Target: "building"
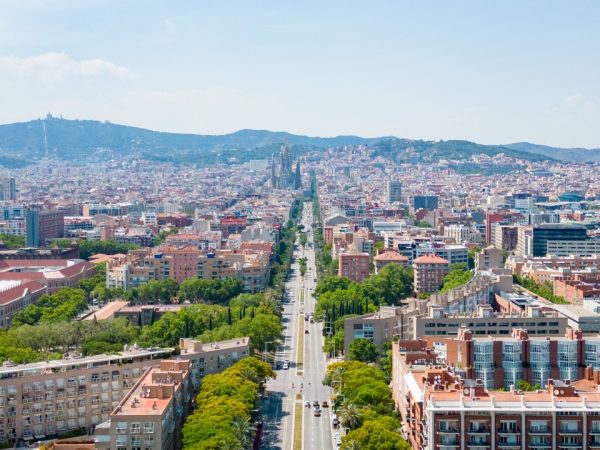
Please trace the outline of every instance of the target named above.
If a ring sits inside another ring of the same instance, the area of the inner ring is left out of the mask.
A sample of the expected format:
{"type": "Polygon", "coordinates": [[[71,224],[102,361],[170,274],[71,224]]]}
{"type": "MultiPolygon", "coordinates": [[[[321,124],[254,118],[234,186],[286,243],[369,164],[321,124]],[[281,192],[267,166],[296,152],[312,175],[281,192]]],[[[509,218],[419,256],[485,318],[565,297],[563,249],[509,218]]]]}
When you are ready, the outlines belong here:
{"type": "Polygon", "coordinates": [[[507,225],[498,223],[494,223],[491,228],[491,236],[489,240],[490,243],[499,250],[512,251],[517,248],[518,238],[518,226],[514,225],[507,225]]]}
{"type": "Polygon", "coordinates": [[[0,328],[3,329],[10,327],[14,315],[31,304],[36,304],[41,296],[46,293],[46,286],[36,281],[29,281],[11,280],[9,281],[0,281],[0,328]]]}
{"type": "Polygon", "coordinates": [[[379,273],[382,268],[390,264],[395,264],[399,265],[403,267],[408,267],[408,259],[405,255],[400,255],[397,251],[391,250],[387,250],[373,257],[375,266],[375,273],[379,273]]]}
{"type": "Polygon", "coordinates": [[[180,350],[180,358],[189,360],[191,364],[191,378],[193,387],[197,391],[204,376],[210,374],[219,373],[236,362],[245,357],[250,356],[250,337],[242,337],[228,340],[210,343],[203,343],[194,339],[188,338],[181,338],[179,346],[180,350]]]}
{"type": "Polygon", "coordinates": [[[54,239],[64,238],[64,213],[61,211],[42,211],[35,209],[27,210],[26,217],[26,242],[28,247],[37,247],[44,246],[50,241],[54,239]]]}
{"type": "Polygon", "coordinates": [[[89,262],[79,259],[53,259],[49,260],[37,259],[28,259],[22,260],[10,259],[8,260],[0,260],[0,282],[20,282],[35,281],[43,285],[46,289],[46,293],[51,294],[63,288],[70,287],[77,287],[81,280],[94,276],[96,272],[96,266],[89,262]]]}
{"type": "Polygon", "coordinates": [[[387,203],[398,203],[402,202],[402,189],[401,182],[397,180],[389,180],[387,183],[387,203]]]}
{"type": "MultiPolygon", "coordinates": [[[[468,264],[468,248],[464,245],[451,245],[435,242],[430,242],[426,243],[423,243],[416,246],[412,249],[413,256],[413,260],[419,257],[432,254],[440,258],[445,259],[451,264],[468,264]]],[[[400,247],[400,251],[403,255],[404,253],[400,247]]]]}
{"type": "Polygon", "coordinates": [[[491,305],[478,305],[476,311],[470,314],[447,314],[442,306],[429,306],[429,311],[426,316],[414,317],[413,339],[428,336],[457,336],[461,328],[470,328],[475,335],[496,336],[508,336],[514,327],[525,327],[530,335],[563,336],[566,332],[569,321],[566,317],[552,309],[539,306],[528,306],[519,312],[495,312],[491,305]]]}
{"type": "Polygon", "coordinates": [[[502,252],[498,249],[493,246],[489,246],[477,253],[476,253],[474,258],[475,262],[475,271],[486,271],[492,269],[499,268],[503,267],[503,263],[502,252]]]}
{"type": "Polygon", "coordinates": [[[430,293],[436,292],[442,286],[444,278],[449,273],[449,261],[432,254],[428,254],[420,257],[413,261],[414,275],[414,289],[417,294],[430,293]]]}
{"type": "Polygon", "coordinates": [[[0,180],[0,201],[16,201],[16,184],[14,178],[7,177],[0,180]]]}
{"type": "Polygon", "coordinates": [[[590,367],[584,369],[584,377],[577,382],[548,381],[546,388],[531,392],[524,392],[511,389],[507,391],[494,391],[487,389],[480,380],[465,379],[443,364],[431,349],[403,347],[393,344],[393,372],[392,387],[395,403],[402,416],[402,433],[414,449],[430,450],[489,449],[521,450],[562,449],[592,449],[600,447],[600,420],[597,415],[600,407],[600,395],[598,388],[600,373],[590,367]]]}
{"type": "Polygon", "coordinates": [[[583,241],[587,240],[587,231],[584,226],[559,224],[542,224],[537,226],[519,227],[518,234],[517,252],[522,255],[538,257],[542,257],[548,254],[548,247],[552,241],[561,241],[564,247],[566,242],[573,241],[583,241]]]}
{"type": "Polygon", "coordinates": [[[168,357],[173,349],[151,349],[129,348],[116,355],[99,355],[87,357],[70,356],[65,359],[18,365],[6,363],[0,369],[0,409],[3,413],[0,417],[0,442],[14,442],[21,440],[28,442],[82,428],[89,428],[108,420],[110,412],[119,402],[127,391],[136,384],[146,369],[156,363],[155,358],[168,357]]]}
{"type": "Polygon", "coordinates": [[[356,282],[360,282],[369,277],[370,255],[367,253],[351,253],[340,253],[338,259],[338,276],[346,277],[356,282]]]}
{"type": "Polygon", "coordinates": [[[450,224],[444,228],[444,236],[448,237],[454,240],[454,242],[458,244],[469,243],[481,243],[481,233],[475,228],[471,226],[463,224],[450,224]]]}
{"type": "Polygon", "coordinates": [[[420,209],[424,209],[433,210],[438,208],[438,196],[426,196],[418,195],[413,197],[413,208],[416,210],[420,209]]]}
{"type": "MultiPolygon", "coordinates": [[[[416,319],[422,317],[430,317],[430,307],[440,307],[447,316],[463,317],[465,323],[471,323],[468,318],[473,317],[472,311],[476,310],[481,305],[490,305],[492,293],[496,290],[509,289],[512,285],[512,276],[479,272],[465,285],[451,290],[443,294],[434,294],[426,300],[422,300],[414,298],[404,299],[404,306],[381,306],[378,312],[349,317],[344,322],[344,346],[346,354],[352,340],[356,338],[364,338],[369,339],[381,349],[383,344],[394,338],[408,340],[418,337],[416,329],[417,325],[416,319]]],[[[451,325],[447,329],[452,330],[457,325],[451,325]]]]}
{"type": "MultiPolygon", "coordinates": [[[[584,338],[583,331],[568,329],[564,337],[556,336],[531,336],[525,328],[512,328],[510,336],[476,336],[471,329],[461,328],[457,336],[452,337],[436,336],[425,336],[421,339],[423,348],[429,347],[435,350],[439,358],[444,360],[461,378],[482,380],[483,385],[489,389],[509,389],[521,380],[533,385],[545,387],[549,379],[572,381],[583,378],[586,365],[600,370],[600,341],[598,336],[584,338]]],[[[404,347],[404,341],[399,341],[399,346],[404,347]]]]}
{"type": "Polygon", "coordinates": [[[600,254],[600,239],[587,239],[583,240],[552,240],[547,242],[547,255],[551,255],[559,257],[565,257],[573,255],[576,256],[588,257],[600,254]]]}
{"type": "Polygon", "coordinates": [[[301,188],[301,174],[299,160],[297,163],[295,173],[292,169],[292,160],[290,147],[286,145],[282,145],[280,151],[279,160],[278,165],[275,161],[275,157],[272,155],[271,164],[271,187],[274,189],[297,189],[301,188]]]}
{"type": "Polygon", "coordinates": [[[127,450],[149,448],[159,450],[173,450],[181,448],[181,433],[185,419],[191,406],[193,392],[190,376],[190,361],[177,359],[179,360],[161,360],[159,367],[148,368],[140,379],[126,394],[110,414],[110,422],[97,429],[96,446],[97,450],[127,450]],[[109,433],[105,434],[103,428],[109,428],[109,433]]]}

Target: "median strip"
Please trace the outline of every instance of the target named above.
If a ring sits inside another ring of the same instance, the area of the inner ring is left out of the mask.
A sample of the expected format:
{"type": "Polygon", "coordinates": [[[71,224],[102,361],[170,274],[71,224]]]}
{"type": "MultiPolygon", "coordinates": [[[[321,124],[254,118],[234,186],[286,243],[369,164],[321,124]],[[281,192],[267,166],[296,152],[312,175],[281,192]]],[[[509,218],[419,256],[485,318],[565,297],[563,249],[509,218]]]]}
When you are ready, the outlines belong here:
{"type": "Polygon", "coordinates": [[[296,394],[295,406],[294,411],[294,420],[293,443],[293,450],[302,450],[303,420],[303,411],[302,394],[296,394]]]}
{"type": "Polygon", "coordinates": [[[296,361],[297,375],[301,376],[302,374],[303,363],[304,349],[304,318],[301,314],[298,320],[299,320],[298,330],[297,351],[296,361]]]}

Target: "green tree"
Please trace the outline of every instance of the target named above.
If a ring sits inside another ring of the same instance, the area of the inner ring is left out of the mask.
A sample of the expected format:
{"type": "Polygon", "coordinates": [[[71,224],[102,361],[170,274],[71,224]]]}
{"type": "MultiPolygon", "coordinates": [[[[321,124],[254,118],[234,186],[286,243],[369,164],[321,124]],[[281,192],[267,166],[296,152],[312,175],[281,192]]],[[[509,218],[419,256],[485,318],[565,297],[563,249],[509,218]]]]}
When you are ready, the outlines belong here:
{"type": "Polygon", "coordinates": [[[26,245],[26,240],[24,236],[18,236],[7,234],[2,233],[0,236],[0,241],[2,241],[7,248],[11,249],[15,249],[24,248],[26,245]]]}
{"type": "Polygon", "coordinates": [[[127,254],[129,250],[141,248],[137,245],[133,244],[123,244],[116,241],[91,241],[85,240],[79,242],[80,257],[83,259],[87,259],[94,254],[106,254],[111,255],[120,253],[127,254]]]}
{"type": "Polygon", "coordinates": [[[357,338],[350,343],[348,355],[349,359],[358,361],[367,362],[375,362],[379,353],[377,347],[369,339],[357,338]]]}
{"type": "Polygon", "coordinates": [[[363,425],[359,428],[351,431],[342,438],[342,449],[359,448],[362,450],[411,450],[410,445],[402,438],[398,432],[399,425],[397,420],[390,417],[377,418],[379,419],[365,421],[363,425]]]}

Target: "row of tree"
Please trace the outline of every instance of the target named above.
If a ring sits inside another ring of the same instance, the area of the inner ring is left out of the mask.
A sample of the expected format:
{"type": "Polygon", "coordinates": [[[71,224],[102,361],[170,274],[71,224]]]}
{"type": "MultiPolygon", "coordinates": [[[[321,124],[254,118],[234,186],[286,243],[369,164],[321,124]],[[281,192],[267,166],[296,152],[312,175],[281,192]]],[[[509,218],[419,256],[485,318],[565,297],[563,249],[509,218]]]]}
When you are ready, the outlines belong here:
{"type": "Polygon", "coordinates": [[[31,304],[14,315],[12,321],[12,326],[17,327],[24,325],[34,325],[40,322],[47,323],[54,323],[71,320],[84,311],[88,305],[85,291],[81,289],[64,288],[51,295],[42,295],[39,300],[38,304],[31,304]]]}
{"type": "Polygon", "coordinates": [[[220,450],[225,449],[244,450],[250,447],[254,429],[252,425],[252,411],[258,407],[258,394],[265,381],[276,376],[270,365],[252,357],[248,357],[241,360],[219,374],[207,375],[203,380],[202,386],[196,399],[197,409],[188,416],[183,428],[183,450],[220,450]]]}
{"type": "Polygon", "coordinates": [[[349,431],[342,439],[342,449],[359,448],[363,450],[409,450],[410,446],[401,436],[399,432],[400,424],[398,419],[395,415],[391,392],[386,380],[385,374],[375,366],[357,361],[345,361],[331,364],[328,368],[324,383],[332,387],[336,395],[334,405],[342,424],[349,431]]]}
{"type": "Polygon", "coordinates": [[[523,277],[513,273],[513,279],[514,283],[515,283],[555,304],[568,304],[568,302],[562,297],[554,294],[552,285],[550,282],[540,283],[535,282],[532,278],[528,277],[523,277]]]}
{"type": "Polygon", "coordinates": [[[453,289],[464,285],[470,281],[473,278],[474,272],[468,269],[466,264],[452,264],[449,273],[444,277],[443,284],[439,292],[441,293],[445,293],[453,289]]]}

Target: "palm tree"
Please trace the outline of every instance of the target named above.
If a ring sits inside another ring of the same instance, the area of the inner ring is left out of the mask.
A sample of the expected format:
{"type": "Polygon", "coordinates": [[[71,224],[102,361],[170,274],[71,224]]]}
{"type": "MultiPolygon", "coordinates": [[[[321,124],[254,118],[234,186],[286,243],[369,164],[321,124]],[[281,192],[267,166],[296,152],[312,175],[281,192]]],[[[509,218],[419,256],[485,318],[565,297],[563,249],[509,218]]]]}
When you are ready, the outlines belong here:
{"type": "Polygon", "coordinates": [[[336,394],[341,394],[343,387],[343,381],[344,375],[347,369],[343,367],[336,367],[332,372],[330,378],[332,387],[333,387],[336,394]]]}
{"type": "Polygon", "coordinates": [[[247,417],[241,416],[237,416],[233,421],[231,425],[240,443],[242,448],[247,448],[250,443],[250,436],[253,428],[250,422],[247,417]]]}
{"type": "Polygon", "coordinates": [[[360,450],[361,448],[359,441],[352,439],[354,440],[349,441],[344,448],[346,450],[360,450]]]}
{"type": "Polygon", "coordinates": [[[354,429],[359,425],[360,421],[360,409],[356,405],[352,403],[347,400],[345,400],[341,405],[338,412],[342,423],[345,428],[354,429]]]}

